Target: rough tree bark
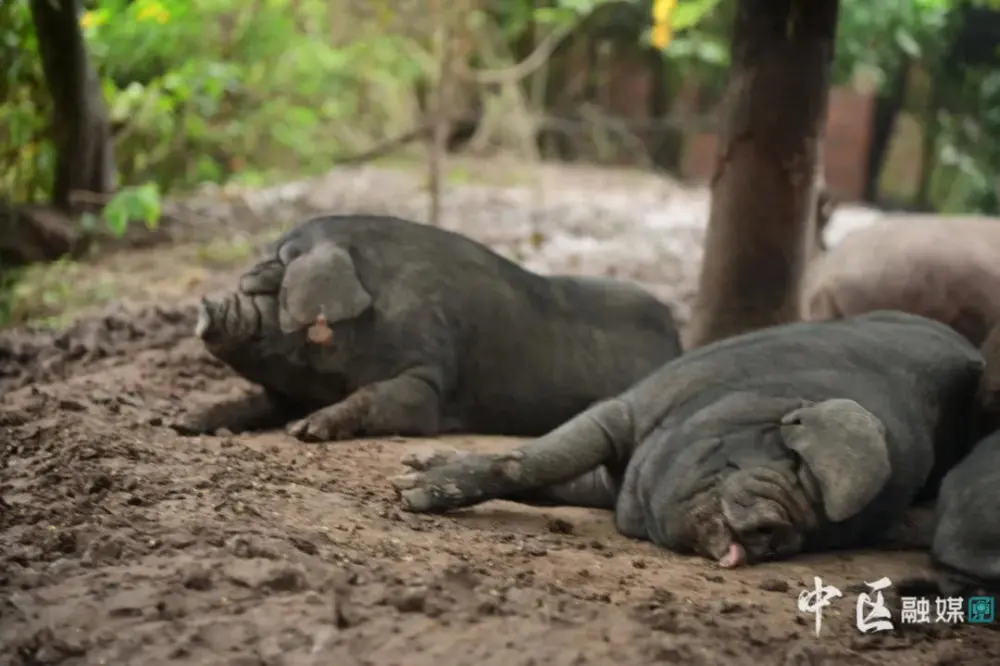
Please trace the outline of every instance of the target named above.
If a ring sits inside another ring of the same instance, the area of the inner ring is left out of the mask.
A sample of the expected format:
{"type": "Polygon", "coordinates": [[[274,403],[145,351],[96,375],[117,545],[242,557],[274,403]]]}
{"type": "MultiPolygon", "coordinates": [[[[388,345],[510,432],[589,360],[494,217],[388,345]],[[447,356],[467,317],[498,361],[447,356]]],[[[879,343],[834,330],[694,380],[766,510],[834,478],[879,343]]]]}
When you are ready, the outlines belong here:
{"type": "Polygon", "coordinates": [[[830,71],[838,13],[839,0],[740,0],[733,33],[731,74],[726,94],[726,113],[712,183],[711,209],[698,294],[687,342],[690,347],[799,318],[798,293],[813,234],[809,221],[815,208],[815,178],[819,142],[826,116],[830,71]]]}
{"type": "Polygon", "coordinates": [[[864,195],[865,201],[875,203],[879,201],[879,182],[888,152],[889,145],[896,127],[896,123],[904,106],[909,78],[910,63],[907,59],[893,75],[887,88],[877,96],[871,122],[871,139],[867,162],[864,195]]]}
{"type": "Polygon", "coordinates": [[[31,0],[31,8],[46,82],[54,102],[52,137],[57,150],[57,161],[53,189],[53,205],[67,213],[72,209],[71,192],[80,190],[103,195],[112,193],[115,185],[115,163],[111,128],[97,73],[90,64],[79,22],[79,7],[76,0],[31,0]]]}

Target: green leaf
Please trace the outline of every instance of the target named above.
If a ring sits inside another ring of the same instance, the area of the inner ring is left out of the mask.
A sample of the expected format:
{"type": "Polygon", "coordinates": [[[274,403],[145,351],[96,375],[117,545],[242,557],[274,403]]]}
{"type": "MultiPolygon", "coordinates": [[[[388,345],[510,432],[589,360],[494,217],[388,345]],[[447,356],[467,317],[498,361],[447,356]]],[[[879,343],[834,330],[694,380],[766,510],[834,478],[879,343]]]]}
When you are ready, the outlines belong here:
{"type": "Polygon", "coordinates": [[[687,1],[679,1],[671,16],[671,26],[676,33],[698,25],[701,21],[719,5],[720,0],[691,0],[687,1]]]}
{"type": "Polygon", "coordinates": [[[123,205],[114,206],[115,199],[111,201],[102,212],[102,216],[109,231],[116,237],[122,237],[127,230],[129,221],[127,209],[123,205]]]}
{"type": "Polygon", "coordinates": [[[894,36],[897,46],[905,53],[912,58],[918,58],[921,54],[921,47],[913,36],[908,32],[901,28],[896,30],[894,36]]]}
{"type": "Polygon", "coordinates": [[[534,11],[534,18],[537,23],[543,25],[563,25],[567,24],[573,20],[575,16],[573,9],[564,7],[540,7],[534,11]]]}
{"type": "Polygon", "coordinates": [[[124,188],[117,193],[108,203],[102,211],[102,216],[109,231],[117,237],[121,237],[127,230],[130,220],[142,220],[148,229],[155,229],[158,225],[161,217],[162,203],[158,186],[154,183],[147,183],[142,185],[124,188]]]}

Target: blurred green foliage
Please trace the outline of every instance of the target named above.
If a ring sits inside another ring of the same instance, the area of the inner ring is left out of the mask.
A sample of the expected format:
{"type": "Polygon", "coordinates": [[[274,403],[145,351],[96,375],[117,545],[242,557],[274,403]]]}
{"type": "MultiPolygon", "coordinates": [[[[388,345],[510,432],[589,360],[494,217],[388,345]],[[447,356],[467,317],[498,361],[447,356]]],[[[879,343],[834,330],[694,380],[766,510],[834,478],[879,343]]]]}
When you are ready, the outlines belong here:
{"type": "MultiPolygon", "coordinates": [[[[79,15],[91,62],[101,76],[104,97],[115,132],[116,154],[122,191],[102,212],[109,230],[118,235],[135,215],[153,225],[159,217],[159,194],[205,182],[223,182],[258,169],[309,172],[329,167],[335,155],[364,146],[413,120],[405,101],[425,65],[413,55],[420,45],[415,39],[384,28],[392,19],[374,3],[365,3],[361,16],[346,20],[348,0],[260,0],[254,3],[237,0],[100,0],[79,15]]],[[[17,202],[46,201],[51,186],[54,155],[45,135],[51,115],[27,1],[0,2],[0,24],[13,26],[0,37],[0,64],[6,73],[0,95],[0,153],[3,165],[0,189],[17,202]]]]}
{"type": "MultiPolygon", "coordinates": [[[[875,3],[867,0],[841,0],[831,84],[846,85],[863,81],[880,91],[891,84],[904,66],[920,72],[940,86],[936,100],[926,94],[917,106],[912,104],[905,110],[914,114],[930,137],[928,158],[932,167],[929,201],[940,212],[976,211],[1000,215],[998,196],[1000,164],[1000,72],[984,67],[968,67],[956,72],[942,72],[940,66],[956,32],[960,5],[978,5],[1000,10],[1000,0],[911,0],[875,3]]],[[[696,69],[698,78],[720,92],[729,68],[729,36],[734,0],[680,0],[674,18],[679,33],[665,51],[666,58],[680,62],[687,72],[696,69]]]]}
{"type": "Polygon", "coordinates": [[[51,101],[45,88],[41,64],[37,54],[37,43],[27,2],[0,2],[0,25],[10,27],[0,32],[0,66],[6,74],[0,78],[0,192],[8,193],[15,200],[34,201],[47,197],[55,162],[54,147],[46,140],[45,133],[51,114],[51,101]]]}
{"type": "Polygon", "coordinates": [[[118,135],[119,167],[126,182],[157,181],[165,191],[206,181],[219,182],[253,164],[310,171],[329,166],[332,157],[364,137],[379,136],[384,125],[399,123],[394,103],[406,96],[423,68],[411,57],[414,45],[402,36],[377,29],[377,21],[359,22],[355,34],[329,28],[345,24],[344,3],[319,0],[263,0],[252,3],[229,0],[174,1],[163,5],[157,0],[101,0],[99,8],[84,16],[86,35],[94,61],[103,76],[112,122],[125,125],[118,135]]]}
{"type": "MultiPolygon", "coordinates": [[[[337,156],[361,150],[411,127],[415,121],[414,85],[432,72],[425,2],[399,0],[91,0],[80,19],[92,63],[100,75],[105,99],[114,128],[121,192],[102,212],[104,225],[115,234],[123,234],[130,219],[142,219],[152,226],[160,219],[160,195],[202,183],[243,179],[258,182],[271,171],[308,173],[328,169],[337,156]]],[[[15,201],[34,202],[48,199],[55,159],[47,134],[51,110],[43,79],[27,0],[0,1],[0,68],[0,190],[15,201]]],[[[907,61],[933,67],[945,47],[955,0],[913,0],[881,3],[841,0],[834,83],[845,83],[862,74],[882,85],[907,61]]],[[[985,205],[1000,151],[993,137],[1000,137],[1000,77],[980,73],[979,85],[962,87],[965,102],[961,112],[943,111],[936,146],[942,165],[956,173],[934,187],[950,196],[948,205],[985,205]]],[[[736,0],[680,0],[672,15],[674,37],[664,54],[673,77],[679,72],[721,87],[729,65],[729,32],[736,0]]],[[[480,5],[490,16],[502,18],[499,28],[508,43],[520,39],[533,23],[548,26],[576,21],[608,0],[556,0],[543,6],[530,0],[508,0],[480,5]]],[[[653,0],[637,0],[648,16],[653,0]]]]}
{"type": "Polygon", "coordinates": [[[904,2],[871,3],[866,0],[841,0],[833,83],[847,83],[859,74],[880,86],[889,85],[902,67],[910,67],[925,79],[923,87],[911,81],[907,111],[917,118],[926,138],[931,170],[928,201],[940,212],[965,212],[1000,213],[996,194],[1000,184],[995,175],[1000,169],[1000,73],[990,68],[966,67],[954,72],[943,72],[942,61],[958,29],[960,5],[982,6],[1000,10],[999,0],[908,0],[904,2]],[[928,85],[936,87],[936,91],[928,91],[928,85]]]}

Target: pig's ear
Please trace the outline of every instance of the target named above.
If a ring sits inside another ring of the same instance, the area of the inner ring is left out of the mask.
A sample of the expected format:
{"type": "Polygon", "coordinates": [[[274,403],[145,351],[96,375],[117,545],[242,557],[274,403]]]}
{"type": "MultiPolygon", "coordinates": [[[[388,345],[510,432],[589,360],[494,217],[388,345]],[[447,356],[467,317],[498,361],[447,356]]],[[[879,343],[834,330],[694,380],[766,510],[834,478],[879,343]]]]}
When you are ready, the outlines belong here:
{"type": "Polygon", "coordinates": [[[259,261],[248,269],[241,277],[239,283],[239,289],[246,294],[253,296],[277,296],[280,289],[286,266],[302,253],[301,247],[303,243],[298,239],[288,239],[283,237],[269,243],[261,254],[259,261]]]}
{"type": "Polygon", "coordinates": [[[329,242],[315,246],[303,254],[292,259],[285,268],[279,296],[279,323],[283,332],[288,333],[310,326],[322,315],[330,324],[356,318],[372,305],[372,297],[359,280],[352,257],[346,250],[329,242]]]}
{"type": "Polygon", "coordinates": [[[826,515],[832,522],[841,522],[857,514],[881,492],[891,475],[891,466],[884,424],[873,414],[853,400],[831,399],[789,412],[781,421],[781,433],[787,447],[798,453],[819,484],[826,515]]]}
{"type": "Polygon", "coordinates": [[[284,266],[278,259],[267,259],[256,264],[249,269],[239,278],[239,289],[247,295],[265,295],[276,296],[280,289],[285,270],[284,266]]]}

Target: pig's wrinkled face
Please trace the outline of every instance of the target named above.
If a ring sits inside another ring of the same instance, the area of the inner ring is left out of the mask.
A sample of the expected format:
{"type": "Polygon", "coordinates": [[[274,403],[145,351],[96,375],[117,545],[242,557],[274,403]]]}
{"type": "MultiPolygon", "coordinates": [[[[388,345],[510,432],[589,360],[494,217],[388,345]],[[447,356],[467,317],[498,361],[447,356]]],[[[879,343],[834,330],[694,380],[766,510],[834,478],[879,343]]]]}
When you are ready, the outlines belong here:
{"type": "Polygon", "coordinates": [[[859,514],[881,494],[893,475],[886,426],[878,417],[853,399],[837,398],[813,401],[737,392],[721,396],[662,432],[674,454],[657,476],[656,484],[665,491],[658,525],[664,546],[679,550],[689,550],[718,561],[724,567],[783,558],[802,550],[806,539],[822,523],[842,523],[859,514]]]}
{"type": "Polygon", "coordinates": [[[336,351],[339,345],[332,327],[354,321],[372,308],[372,297],[359,279],[350,252],[335,244],[325,243],[302,249],[302,242],[283,242],[241,276],[237,290],[219,299],[204,299],[196,333],[216,356],[253,353],[255,347],[261,354],[303,356],[311,366],[318,363],[324,371],[339,371],[336,351]]]}
{"type": "Polygon", "coordinates": [[[722,567],[734,567],[743,564],[784,558],[801,551],[803,544],[803,532],[815,524],[816,516],[789,460],[733,473],[722,482],[721,507],[724,521],[733,537],[727,553],[718,560],[722,567]]]}
{"type": "Polygon", "coordinates": [[[304,332],[306,323],[294,330],[284,330],[281,323],[282,289],[288,263],[300,255],[296,247],[289,244],[269,248],[269,254],[242,275],[235,290],[220,296],[202,299],[195,335],[201,339],[209,352],[221,360],[235,366],[241,366],[264,358],[285,356],[291,362],[306,344],[308,339],[304,332]]]}
{"type": "Polygon", "coordinates": [[[210,353],[226,362],[233,360],[250,361],[270,351],[277,352],[273,347],[287,347],[293,341],[282,332],[280,312],[282,285],[285,277],[287,263],[301,254],[294,245],[277,242],[265,249],[265,256],[242,275],[235,290],[213,298],[203,298],[200,304],[198,320],[194,332],[203,342],[210,353]]]}
{"type": "Polygon", "coordinates": [[[343,372],[345,351],[332,339],[337,337],[336,325],[328,328],[326,337],[318,338],[312,329],[283,332],[276,319],[277,298],[259,295],[249,296],[240,290],[212,299],[203,299],[195,332],[203,342],[208,352],[244,378],[276,394],[292,398],[296,407],[332,404],[344,398],[349,390],[343,372]]]}
{"type": "Polygon", "coordinates": [[[305,363],[307,342],[304,333],[283,334],[277,323],[277,300],[274,296],[260,295],[249,296],[239,290],[220,297],[202,299],[194,334],[201,339],[208,352],[245,376],[260,382],[275,368],[305,363]]]}
{"type": "Polygon", "coordinates": [[[250,296],[238,291],[213,298],[203,298],[200,303],[198,317],[194,334],[202,340],[208,350],[214,355],[222,357],[244,349],[249,350],[275,334],[278,330],[276,317],[277,307],[276,298],[269,296],[250,296]]]}
{"type": "Polygon", "coordinates": [[[730,465],[703,479],[687,502],[682,502],[670,518],[681,522],[681,528],[675,532],[686,542],[683,546],[704,557],[717,561],[721,567],[730,568],[759,562],[786,558],[802,550],[805,532],[815,526],[817,518],[809,496],[814,496],[803,487],[793,456],[760,461],[737,468],[730,465]]]}

